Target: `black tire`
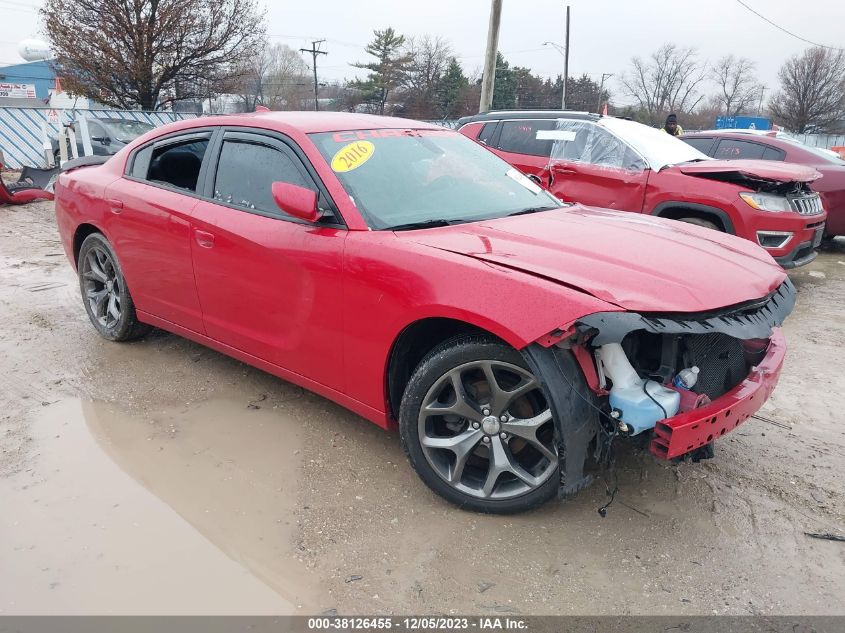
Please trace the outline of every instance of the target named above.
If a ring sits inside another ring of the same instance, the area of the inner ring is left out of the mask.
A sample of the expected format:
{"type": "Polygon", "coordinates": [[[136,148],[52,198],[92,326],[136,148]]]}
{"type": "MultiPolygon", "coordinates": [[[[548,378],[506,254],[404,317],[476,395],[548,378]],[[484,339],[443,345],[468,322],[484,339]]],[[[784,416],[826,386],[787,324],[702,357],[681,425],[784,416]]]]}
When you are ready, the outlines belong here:
{"type": "Polygon", "coordinates": [[[707,228],[721,232],[725,232],[722,228],[713,222],[702,218],[694,217],[688,217],[684,218],[679,218],[679,221],[707,228]]]}
{"type": "Polygon", "coordinates": [[[78,275],[83,303],[90,320],[100,335],[107,340],[121,342],[134,340],[147,334],[152,328],[148,325],[138,321],[133,301],[124,277],[117,257],[108,240],[101,233],[93,233],[86,237],[81,246],[78,259],[78,275]]]}
{"type": "MultiPolygon", "coordinates": [[[[460,490],[430,463],[431,448],[424,449],[421,437],[425,415],[444,420],[458,415],[442,416],[426,414],[422,411],[424,401],[449,375],[468,367],[474,372],[473,363],[482,363],[489,367],[495,364],[497,372],[512,367],[525,373],[513,390],[499,392],[503,394],[522,392],[519,385],[531,390],[513,400],[504,411],[509,412],[516,404],[530,411],[526,415],[512,417],[513,423],[526,422],[540,410],[545,417],[547,408],[539,381],[531,373],[522,355],[514,349],[491,337],[476,335],[462,335],[444,342],[429,353],[415,369],[405,389],[400,408],[400,435],[403,448],[412,466],[424,483],[437,494],[459,507],[485,513],[506,514],[522,512],[539,506],[555,496],[560,480],[557,456],[553,451],[549,456],[548,448],[555,449],[553,421],[548,410],[549,422],[535,431],[535,439],[542,436],[548,453],[543,455],[533,447],[540,444],[503,432],[509,426],[504,423],[487,435],[487,426],[481,426],[482,439],[488,444],[476,443],[461,468],[457,483],[462,486],[466,468],[474,468],[485,481],[492,475],[495,451],[490,442],[506,447],[507,463],[513,464],[526,455],[535,457],[530,472],[539,483],[532,488],[519,493],[519,487],[528,483],[518,480],[510,471],[494,475],[490,496],[481,498],[460,490]],[[494,499],[495,490],[509,486],[516,492],[494,499]],[[485,453],[489,470],[487,477],[483,476],[484,458],[478,452],[485,453]],[[531,386],[529,376],[537,382],[536,388],[531,386]]],[[[466,418],[452,424],[465,425],[454,430],[455,436],[478,432],[469,428],[475,423],[466,418]]],[[[497,417],[501,412],[487,410],[486,420],[497,417]]],[[[480,411],[492,405],[478,404],[480,411]]]]}

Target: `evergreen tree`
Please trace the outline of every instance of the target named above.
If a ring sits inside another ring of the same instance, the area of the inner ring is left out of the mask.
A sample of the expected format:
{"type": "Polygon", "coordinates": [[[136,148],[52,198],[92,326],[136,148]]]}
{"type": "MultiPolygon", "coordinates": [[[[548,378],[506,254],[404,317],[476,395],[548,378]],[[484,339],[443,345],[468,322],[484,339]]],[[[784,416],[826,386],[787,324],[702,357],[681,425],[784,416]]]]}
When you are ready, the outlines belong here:
{"type": "Polygon", "coordinates": [[[501,53],[497,52],[494,89],[492,103],[492,109],[496,110],[501,109],[514,109],[517,104],[517,78],[510,66],[501,53]]]}
{"type": "Polygon", "coordinates": [[[360,89],[364,94],[366,100],[374,104],[376,111],[380,114],[384,114],[389,95],[400,83],[410,59],[403,51],[405,40],[404,36],[397,34],[391,26],[381,31],[375,29],[373,41],[366,46],[366,52],[376,58],[375,62],[353,64],[353,66],[371,71],[366,80],[351,82],[350,86],[360,89]]]}
{"type": "Polygon", "coordinates": [[[463,71],[463,69],[456,58],[452,57],[443,76],[440,81],[439,91],[440,110],[442,118],[452,118],[460,116],[463,112],[464,106],[464,98],[469,82],[463,71]]]}

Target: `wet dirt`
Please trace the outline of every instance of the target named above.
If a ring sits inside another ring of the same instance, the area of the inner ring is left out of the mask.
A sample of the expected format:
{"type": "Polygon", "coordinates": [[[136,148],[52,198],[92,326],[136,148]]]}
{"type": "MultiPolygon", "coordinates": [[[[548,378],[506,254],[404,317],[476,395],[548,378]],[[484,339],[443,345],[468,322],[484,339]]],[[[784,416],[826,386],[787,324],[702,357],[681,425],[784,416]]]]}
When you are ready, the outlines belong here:
{"type": "Polygon", "coordinates": [[[320,613],[334,608],[340,613],[613,614],[844,614],[841,588],[845,582],[845,550],[841,543],[811,539],[804,532],[843,532],[845,416],[838,399],[845,389],[840,353],[845,346],[845,243],[840,238],[811,265],[791,274],[799,290],[798,308],[785,327],[789,350],[780,385],[761,414],[789,428],[752,419],[716,444],[716,459],[699,463],[664,463],[630,447],[619,450],[619,493],[605,519],[595,511],[608,499],[601,481],[572,500],[513,517],[489,517],[456,510],[429,492],[407,465],[397,438],[324,399],[184,339],[159,331],[134,344],[111,344],[97,337],[82,308],[74,275],[59,244],[50,202],[0,210],[0,613],[320,613]]]}

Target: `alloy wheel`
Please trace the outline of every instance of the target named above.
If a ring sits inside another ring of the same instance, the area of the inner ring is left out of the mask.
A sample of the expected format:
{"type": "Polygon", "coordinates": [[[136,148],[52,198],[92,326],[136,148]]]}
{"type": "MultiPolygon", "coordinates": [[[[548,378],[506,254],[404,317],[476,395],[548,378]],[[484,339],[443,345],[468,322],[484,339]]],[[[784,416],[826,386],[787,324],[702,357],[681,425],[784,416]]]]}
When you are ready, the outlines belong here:
{"type": "Polygon", "coordinates": [[[101,326],[108,329],[113,328],[119,321],[121,317],[121,294],[123,290],[123,281],[109,252],[100,246],[94,246],[87,253],[82,263],[83,292],[91,313],[101,326]]]}
{"type": "Polygon", "coordinates": [[[552,415],[538,382],[530,372],[516,365],[502,361],[484,360],[466,363],[451,370],[435,381],[424,397],[418,419],[419,438],[425,458],[439,476],[452,487],[465,494],[482,499],[510,499],[527,493],[546,482],[558,469],[552,415]]]}

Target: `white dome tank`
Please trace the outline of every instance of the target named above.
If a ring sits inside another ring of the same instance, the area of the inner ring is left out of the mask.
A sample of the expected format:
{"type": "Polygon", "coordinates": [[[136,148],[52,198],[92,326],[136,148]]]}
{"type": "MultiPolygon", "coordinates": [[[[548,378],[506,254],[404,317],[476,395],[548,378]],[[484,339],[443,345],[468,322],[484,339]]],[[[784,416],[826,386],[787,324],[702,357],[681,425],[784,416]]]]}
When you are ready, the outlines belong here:
{"type": "Polygon", "coordinates": [[[45,60],[51,57],[49,46],[46,42],[35,39],[25,39],[18,44],[18,52],[21,57],[28,62],[45,60]]]}

